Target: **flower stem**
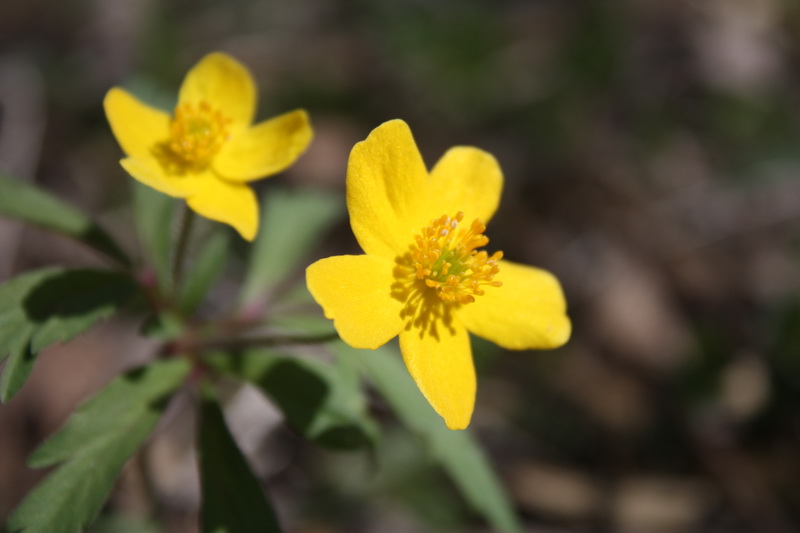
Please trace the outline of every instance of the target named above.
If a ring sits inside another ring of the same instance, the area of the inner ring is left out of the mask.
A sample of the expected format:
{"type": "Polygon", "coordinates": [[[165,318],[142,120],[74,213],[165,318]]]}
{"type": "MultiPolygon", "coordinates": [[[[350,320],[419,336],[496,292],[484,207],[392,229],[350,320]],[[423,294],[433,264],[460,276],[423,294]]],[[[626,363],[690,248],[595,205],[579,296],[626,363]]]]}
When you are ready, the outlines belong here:
{"type": "Polygon", "coordinates": [[[183,264],[186,254],[195,216],[192,209],[185,205],[181,222],[179,233],[172,265],[172,279],[173,295],[177,298],[179,294],[183,271],[183,264]]]}

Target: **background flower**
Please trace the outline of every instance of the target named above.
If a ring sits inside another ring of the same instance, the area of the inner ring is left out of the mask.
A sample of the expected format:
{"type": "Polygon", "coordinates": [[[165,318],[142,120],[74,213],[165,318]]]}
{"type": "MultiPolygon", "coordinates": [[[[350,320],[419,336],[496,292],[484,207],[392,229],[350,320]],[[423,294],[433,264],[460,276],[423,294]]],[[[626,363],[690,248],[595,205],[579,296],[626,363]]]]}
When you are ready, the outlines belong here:
{"type": "Polygon", "coordinates": [[[253,240],[258,229],[258,205],[254,192],[246,183],[280,172],[293,163],[307,147],[313,134],[304,110],[291,112],[251,126],[256,110],[257,92],[251,75],[245,67],[225,53],[213,53],[206,56],[189,71],[181,86],[177,105],[171,116],[142,102],[122,88],[113,88],[107,93],[104,103],[106,114],[114,134],[128,157],[121,161],[122,166],[137,180],[165,194],[185,199],[190,208],[207,218],[231,225],[247,240],[253,240]]]}

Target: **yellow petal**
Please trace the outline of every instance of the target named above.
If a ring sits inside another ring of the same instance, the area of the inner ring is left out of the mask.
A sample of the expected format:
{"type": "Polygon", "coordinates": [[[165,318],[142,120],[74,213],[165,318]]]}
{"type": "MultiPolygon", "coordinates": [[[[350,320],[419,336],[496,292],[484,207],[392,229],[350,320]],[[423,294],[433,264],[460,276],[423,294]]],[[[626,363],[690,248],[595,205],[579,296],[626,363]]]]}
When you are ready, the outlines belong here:
{"type": "Polygon", "coordinates": [[[212,174],[207,172],[203,173],[186,173],[180,174],[168,173],[155,157],[130,157],[119,161],[123,168],[133,177],[144,184],[158,191],[173,197],[185,198],[193,195],[207,187],[209,182],[219,180],[212,174]]]}
{"type": "Polygon", "coordinates": [[[165,112],[147,105],[137,99],[125,90],[115,87],[108,91],[103,102],[105,112],[113,133],[126,155],[134,157],[152,157],[155,145],[169,138],[169,128],[170,116],[165,112]]]}
{"type": "Polygon", "coordinates": [[[555,348],[567,342],[571,332],[571,323],[566,314],[566,302],[559,282],[550,272],[536,268],[501,260],[499,273],[494,279],[503,283],[502,287],[486,287],[484,295],[475,297],[475,302],[463,305],[457,312],[457,319],[471,332],[508,349],[518,350],[555,348]]]}
{"type": "Polygon", "coordinates": [[[327,318],[334,320],[334,326],[342,339],[351,346],[357,348],[376,349],[398,334],[404,325],[400,315],[404,304],[392,296],[392,286],[395,281],[393,274],[394,263],[379,256],[359,255],[355,256],[337,256],[319,260],[307,268],[306,277],[308,288],[315,299],[322,307],[327,318]]]}
{"type": "Polygon", "coordinates": [[[257,233],[259,216],[256,197],[252,189],[247,185],[229,182],[216,177],[203,182],[203,187],[187,200],[188,205],[197,213],[209,219],[224,223],[233,226],[245,240],[252,241],[257,233]]]}
{"type": "Polygon", "coordinates": [[[216,52],[207,55],[187,73],[179,92],[179,104],[187,103],[197,105],[204,100],[232,121],[232,132],[252,124],[257,102],[256,86],[250,73],[245,66],[226,54],[216,52]]]}
{"type": "Polygon", "coordinates": [[[372,131],[366,140],[356,144],[350,154],[347,173],[347,203],[352,228],[359,243],[366,253],[379,255],[392,259],[406,250],[413,242],[413,237],[433,215],[423,212],[427,201],[425,194],[427,171],[407,124],[400,120],[393,120],[383,124],[372,131]]]}
{"type": "Polygon", "coordinates": [[[499,203],[503,185],[503,177],[502,172],[495,158],[489,153],[473,147],[461,146],[449,149],[437,163],[431,172],[429,194],[434,203],[435,216],[445,215],[454,216],[458,211],[463,211],[468,225],[476,218],[487,224],[496,210],[499,203]]]}
{"type": "Polygon", "coordinates": [[[304,110],[296,110],[260,123],[242,131],[225,144],[219,154],[215,157],[213,165],[216,171],[227,179],[237,181],[249,181],[275,174],[290,166],[305,150],[310,142],[313,134],[307,114],[304,110]]]}
{"type": "Polygon", "coordinates": [[[465,429],[470,421],[474,407],[476,391],[476,379],[468,333],[461,325],[453,323],[450,328],[440,323],[435,335],[417,328],[403,331],[400,335],[400,346],[406,366],[423,394],[439,415],[443,417],[448,428],[453,429],[465,429]]]}

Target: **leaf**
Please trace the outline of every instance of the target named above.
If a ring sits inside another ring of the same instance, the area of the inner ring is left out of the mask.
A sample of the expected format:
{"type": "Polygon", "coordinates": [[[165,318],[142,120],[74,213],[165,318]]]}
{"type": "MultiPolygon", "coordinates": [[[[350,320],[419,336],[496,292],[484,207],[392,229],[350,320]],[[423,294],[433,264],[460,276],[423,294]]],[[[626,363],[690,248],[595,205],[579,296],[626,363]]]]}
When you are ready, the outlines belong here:
{"type": "Polygon", "coordinates": [[[183,333],[186,327],[184,319],[180,314],[170,310],[164,310],[158,314],[149,315],[144,321],[140,329],[140,333],[145,336],[164,342],[172,341],[178,339],[183,333]]]}
{"type": "Polygon", "coordinates": [[[207,239],[202,249],[192,263],[192,266],[186,277],[181,304],[182,311],[188,315],[197,308],[207,294],[209,289],[222,271],[228,258],[227,250],[229,241],[227,232],[221,231],[214,231],[207,239]]]}
{"type": "Polygon", "coordinates": [[[199,428],[199,456],[202,497],[201,521],[203,533],[262,533],[281,532],[276,517],[260,485],[228,430],[221,409],[214,399],[207,396],[203,398],[199,428]]]}
{"type": "Polygon", "coordinates": [[[17,277],[0,286],[0,362],[8,358],[0,376],[0,402],[7,402],[19,391],[30,374],[35,363],[36,353],[30,352],[30,341],[35,329],[34,325],[30,323],[23,307],[23,302],[27,295],[36,285],[49,276],[54,274],[55,270],[48,269],[28,273],[17,277]]]}
{"type": "Polygon", "coordinates": [[[39,188],[23,181],[14,179],[0,171],[0,215],[13,218],[66,235],[86,244],[127,266],[130,261],[114,240],[95,222],[82,212],[39,188]]]}
{"type": "Polygon", "coordinates": [[[116,379],[76,411],[62,429],[33,453],[29,460],[31,466],[40,467],[63,463],[30,492],[11,517],[8,524],[10,533],[74,533],[82,529],[95,517],[113,486],[115,480],[125,463],[153,429],[166,405],[165,401],[183,381],[191,368],[188,360],[178,359],[156,362],[129,372],[116,379]]]}
{"type": "Polygon", "coordinates": [[[66,270],[49,268],[23,274],[0,286],[0,360],[11,355],[0,378],[0,401],[7,402],[19,391],[30,373],[41,349],[56,342],[66,342],[90,328],[98,321],[109,316],[136,293],[136,285],[130,277],[124,274],[100,270],[66,270]]]}
{"type": "Polygon", "coordinates": [[[134,183],[133,195],[134,213],[139,239],[145,253],[155,270],[159,281],[159,285],[163,291],[169,290],[171,280],[170,264],[172,248],[172,223],[176,207],[176,203],[172,198],[134,180],[130,180],[134,183]]]}
{"type": "Polygon", "coordinates": [[[32,332],[27,326],[29,321],[24,308],[23,303],[27,296],[36,286],[49,277],[55,275],[60,270],[52,268],[29,272],[14,278],[0,285],[0,361],[17,347],[30,340],[32,332]]]}
{"type": "Polygon", "coordinates": [[[154,519],[130,515],[118,514],[120,515],[102,516],[96,520],[88,530],[88,533],[161,533],[162,529],[154,519]]]}
{"type": "Polygon", "coordinates": [[[10,533],[75,533],[90,522],[96,515],[113,486],[115,480],[125,463],[151,431],[157,421],[156,417],[138,420],[123,432],[105,436],[101,439],[85,446],[80,454],[76,455],[31,491],[11,518],[8,525],[10,533]]]}
{"type": "Polygon", "coordinates": [[[29,457],[28,465],[35,468],[45,467],[68,459],[73,454],[79,451],[85,442],[102,439],[103,435],[115,432],[133,423],[144,414],[152,411],[158,402],[174,390],[188,374],[190,365],[187,359],[172,359],[157,361],[146,366],[132,370],[111,382],[106,388],[83,404],[70,418],[64,428],[44,443],[29,457]]]}
{"type": "Polygon", "coordinates": [[[19,391],[29,376],[35,363],[37,353],[30,351],[30,342],[36,326],[31,323],[25,312],[24,301],[28,294],[39,284],[44,280],[58,272],[54,269],[45,269],[38,271],[30,272],[14,278],[0,286],[0,361],[9,358],[0,376],[0,402],[7,402],[19,391]]]}
{"type": "Polygon", "coordinates": [[[4,402],[14,396],[22,387],[32,371],[36,359],[35,354],[30,349],[29,337],[32,327],[23,327],[20,339],[15,345],[11,345],[9,351],[9,357],[7,362],[0,377],[0,398],[4,402]]]}
{"type": "Polygon", "coordinates": [[[359,383],[345,365],[333,366],[321,361],[297,357],[287,357],[262,348],[246,350],[241,353],[215,355],[210,361],[215,367],[252,383],[262,390],[281,409],[289,424],[313,441],[328,448],[340,450],[350,450],[372,445],[377,438],[377,427],[367,414],[366,403],[359,383]]]}
{"type": "Polygon", "coordinates": [[[327,231],[334,222],[343,215],[343,202],[338,195],[307,190],[291,192],[283,190],[274,190],[264,198],[259,234],[252,251],[246,278],[242,289],[241,300],[245,307],[259,300],[267,292],[276,288],[291,272],[296,270],[302,260],[318,242],[327,235],[327,231]]]}
{"type": "Polygon", "coordinates": [[[43,348],[56,342],[66,342],[88,329],[98,321],[109,316],[132,297],[137,290],[137,286],[129,276],[117,272],[94,270],[68,270],[47,278],[35,287],[28,295],[23,304],[30,320],[39,325],[32,338],[32,350],[37,352],[43,348]]]}
{"type": "Polygon", "coordinates": [[[496,530],[505,533],[515,533],[521,531],[521,525],[498,479],[492,470],[487,459],[469,432],[448,430],[442,420],[429,405],[406,370],[397,351],[387,347],[372,351],[352,349],[340,342],[333,345],[337,353],[357,358],[377,389],[394,409],[401,421],[425,440],[433,456],[449,474],[464,497],[476,511],[480,512],[496,530]]]}

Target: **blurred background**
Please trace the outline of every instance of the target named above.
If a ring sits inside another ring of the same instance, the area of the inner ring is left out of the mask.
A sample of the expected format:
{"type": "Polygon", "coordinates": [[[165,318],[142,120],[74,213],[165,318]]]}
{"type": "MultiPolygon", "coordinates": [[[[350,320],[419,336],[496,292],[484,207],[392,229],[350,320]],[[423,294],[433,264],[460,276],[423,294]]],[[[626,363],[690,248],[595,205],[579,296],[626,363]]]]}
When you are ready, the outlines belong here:
{"type": "MultiPolygon", "coordinates": [[[[32,0],[0,3],[0,169],[36,183],[93,214],[131,249],[137,245],[129,210],[130,182],[118,164],[121,153],[104,119],[101,102],[108,88],[119,84],[168,109],[185,71],[210,50],[225,50],[250,67],[261,88],[260,118],[299,107],[309,110],[317,134],[307,154],[288,172],[258,186],[311,187],[343,193],[347,156],[352,145],[385,120],[402,117],[409,123],[429,167],[452,144],[476,145],[496,155],[507,179],[501,208],[489,228],[491,247],[513,260],[548,268],[562,281],[575,325],[572,341],[558,351],[510,353],[474,340],[480,387],[472,429],[491,458],[529,532],[788,532],[800,530],[800,44],[800,4],[789,0],[715,0],[667,2],[652,0],[486,0],[281,1],[32,0]]],[[[441,472],[426,459],[424,447],[375,400],[384,433],[379,453],[334,453],[309,444],[283,425],[276,410],[260,398],[240,395],[239,417],[230,422],[267,485],[287,531],[311,533],[488,531],[441,472]]],[[[137,337],[137,323],[113,320],[65,346],[47,349],[22,394],[0,410],[0,523],[43,474],[24,467],[25,456],[60,425],[76,404],[121,370],[149,358],[157,345],[137,337]]],[[[169,430],[129,465],[93,531],[195,532],[198,497],[188,406],[168,420],[169,430]]],[[[72,242],[0,219],[0,281],[37,266],[102,264],[97,256],[72,242]]],[[[359,250],[344,218],[313,258],[359,250]]],[[[235,268],[222,286],[236,287],[235,268]]]]}

